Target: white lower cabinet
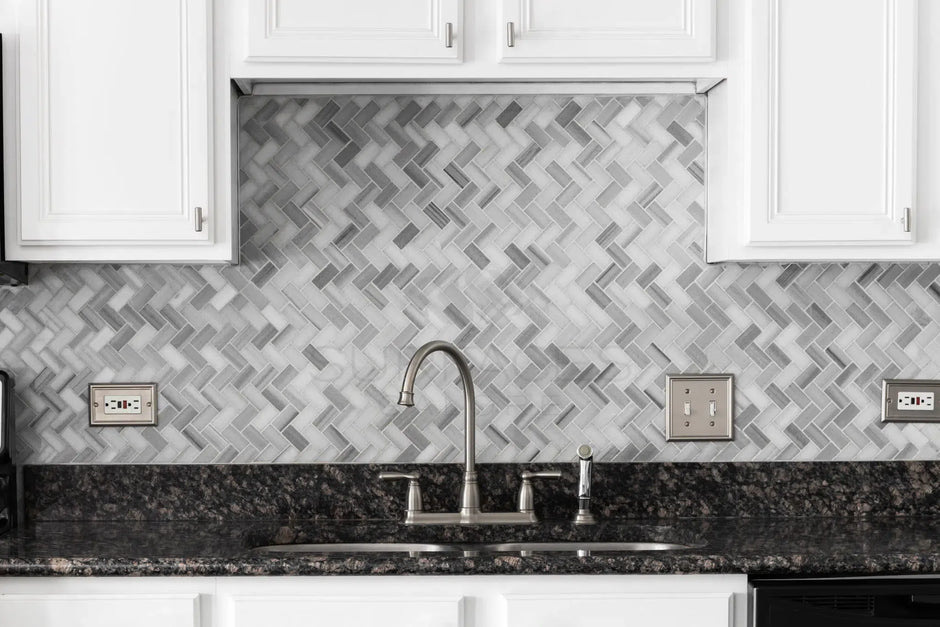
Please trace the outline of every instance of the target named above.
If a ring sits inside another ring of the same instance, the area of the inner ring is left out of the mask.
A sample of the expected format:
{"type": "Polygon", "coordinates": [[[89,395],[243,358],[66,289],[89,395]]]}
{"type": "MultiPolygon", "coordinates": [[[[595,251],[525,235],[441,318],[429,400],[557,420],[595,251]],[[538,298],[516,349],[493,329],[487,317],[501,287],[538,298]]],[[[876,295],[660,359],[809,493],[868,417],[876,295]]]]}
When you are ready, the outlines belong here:
{"type": "Polygon", "coordinates": [[[275,616],[278,627],[299,627],[347,625],[381,625],[385,627],[459,627],[463,626],[462,597],[386,596],[351,596],[329,597],[308,595],[304,596],[236,596],[231,599],[232,611],[232,627],[267,627],[275,616]]]}
{"type": "Polygon", "coordinates": [[[547,595],[543,594],[506,596],[507,614],[507,625],[514,627],[597,627],[621,625],[638,625],[662,627],[727,627],[732,624],[733,592],[715,592],[694,594],[684,593],[658,594],[575,594],[547,595]]]}
{"type": "Polygon", "coordinates": [[[499,576],[203,577],[83,578],[0,578],[0,624],[21,627],[266,627],[333,627],[340,624],[361,627],[573,627],[746,627],[747,580],[745,575],[565,575],[499,576]]]}
{"type": "Polygon", "coordinates": [[[199,597],[195,594],[174,595],[140,594],[4,594],[0,599],[0,624],[21,627],[128,627],[200,627],[199,612],[199,597]]]}

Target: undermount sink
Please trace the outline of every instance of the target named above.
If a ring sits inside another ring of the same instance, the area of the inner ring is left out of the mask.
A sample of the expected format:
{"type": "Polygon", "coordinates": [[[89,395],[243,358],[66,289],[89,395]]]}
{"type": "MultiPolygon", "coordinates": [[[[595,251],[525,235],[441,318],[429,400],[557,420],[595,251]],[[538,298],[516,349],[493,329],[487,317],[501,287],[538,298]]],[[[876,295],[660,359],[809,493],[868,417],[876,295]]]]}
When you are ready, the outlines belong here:
{"type": "Polygon", "coordinates": [[[464,549],[455,545],[434,544],[398,543],[333,543],[329,544],[287,544],[260,546],[252,549],[252,551],[259,552],[286,553],[373,553],[396,552],[459,552],[464,549]]]}
{"type": "Polygon", "coordinates": [[[579,542],[534,542],[488,543],[425,544],[409,543],[340,543],[267,545],[254,548],[253,552],[274,553],[306,553],[313,554],[336,553],[456,553],[518,553],[527,554],[541,552],[575,552],[582,554],[597,552],[673,551],[694,548],[690,545],[659,542],[579,542]]]}

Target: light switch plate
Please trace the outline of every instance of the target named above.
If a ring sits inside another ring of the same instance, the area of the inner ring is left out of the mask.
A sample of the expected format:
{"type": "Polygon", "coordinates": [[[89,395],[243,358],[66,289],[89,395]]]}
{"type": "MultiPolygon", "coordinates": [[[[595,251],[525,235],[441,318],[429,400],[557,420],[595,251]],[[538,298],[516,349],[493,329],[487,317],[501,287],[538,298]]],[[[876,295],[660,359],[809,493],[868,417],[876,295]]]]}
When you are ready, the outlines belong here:
{"type": "Polygon", "coordinates": [[[89,426],[153,426],[157,424],[157,387],[155,383],[141,383],[119,384],[111,383],[107,384],[89,384],[89,426]]]}
{"type": "Polygon", "coordinates": [[[882,417],[882,422],[940,422],[940,380],[887,379],[883,380],[882,417]]]}
{"type": "Polygon", "coordinates": [[[677,374],[667,375],[666,394],[666,440],[674,441],[731,440],[733,436],[733,374],[677,374]]]}

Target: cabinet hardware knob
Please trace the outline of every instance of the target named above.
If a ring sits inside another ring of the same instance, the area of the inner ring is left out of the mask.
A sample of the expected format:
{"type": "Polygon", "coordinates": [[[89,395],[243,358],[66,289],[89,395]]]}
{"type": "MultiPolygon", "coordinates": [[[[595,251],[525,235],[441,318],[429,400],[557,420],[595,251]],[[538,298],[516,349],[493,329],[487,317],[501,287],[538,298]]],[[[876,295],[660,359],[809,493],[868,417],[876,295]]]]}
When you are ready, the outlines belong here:
{"type": "Polygon", "coordinates": [[[446,48],[453,48],[453,24],[450,22],[446,22],[445,25],[444,39],[446,48]]]}
{"type": "Polygon", "coordinates": [[[507,47],[511,48],[515,46],[514,23],[512,22],[507,22],[506,29],[506,41],[507,47]]]}
{"type": "Polygon", "coordinates": [[[194,228],[196,233],[201,233],[205,224],[205,220],[202,207],[195,207],[194,228]]]}

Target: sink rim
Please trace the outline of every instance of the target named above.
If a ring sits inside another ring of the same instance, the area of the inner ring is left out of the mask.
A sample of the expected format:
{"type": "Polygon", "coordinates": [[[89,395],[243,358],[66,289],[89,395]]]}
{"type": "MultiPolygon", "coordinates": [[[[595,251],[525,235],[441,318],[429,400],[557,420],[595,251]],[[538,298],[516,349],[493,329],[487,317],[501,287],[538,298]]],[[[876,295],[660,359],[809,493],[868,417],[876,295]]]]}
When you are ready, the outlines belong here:
{"type": "Polygon", "coordinates": [[[601,553],[673,552],[699,548],[705,545],[652,541],[522,541],[518,542],[464,542],[442,543],[380,542],[373,543],[350,542],[278,544],[262,545],[250,549],[252,553],[312,554],[363,553],[470,553],[474,554],[523,553],[601,553]]]}
{"type": "Polygon", "coordinates": [[[390,552],[394,553],[415,552],[459,552],[466,550],[455,544],[433,543],[411,543],[379,542],[375,543],[357,542],[341,542],[339,543],[312,543],[278,544],[264,545],[250,548],[251,552],[280,553],[373,553],[390,552]]]}

